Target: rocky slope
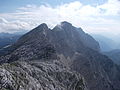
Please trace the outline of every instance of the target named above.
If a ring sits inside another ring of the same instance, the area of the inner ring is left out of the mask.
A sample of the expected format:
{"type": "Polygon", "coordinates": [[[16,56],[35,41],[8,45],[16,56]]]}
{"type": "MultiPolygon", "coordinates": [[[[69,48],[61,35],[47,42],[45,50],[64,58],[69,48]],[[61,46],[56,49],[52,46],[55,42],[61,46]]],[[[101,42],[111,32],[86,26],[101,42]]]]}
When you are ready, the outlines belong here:
{"type": "MultiPolygon", "coordinates": [[[[10,47],[8,55],[7,55],[0,57],[0,62],[3,63],[7,62],[10,63],[16,61],[31,61],[36,60],[40,62],[46,61],[49,62],[54,62],[54,60],[55,60],[59,61],[71,71],[75,71],[79,73],[84,77],[89,90],[119,90],[120,88],[119,84],[120,82],[120,68],[111,61],[107,56],[103,55],[99,52],[100,50],[100,48],[98,42],[94,40],[91,36],[85,33],[81,28],[77,28],[73,26],[69,23],[67,22],[63,22],[59,25],[55,26],[52,30],[48,28],[46,24],[43,23],[26,34],[21,37],[15,44],[10,47]]],[[[64,90],[70,90],[68,88],[64,90]]],[[[82,89],[78,89],[76,90],[80,90],[82,89]]],[[[64,78],[63,81],[64,83],[64,78]]]]}
{"type": "Polygon", "coordinates": [[[1,66],[0,67],[0,90],[88,90],[85,83],[84,78],[82,78],[80,74],[75,72],[71,72],[68,68],[67,70],[66,67],[62,65],[57,61],[51,62],[42,62],[36,61],[32,62],[19,61],[8,64],[4,64],[1,66]]]}

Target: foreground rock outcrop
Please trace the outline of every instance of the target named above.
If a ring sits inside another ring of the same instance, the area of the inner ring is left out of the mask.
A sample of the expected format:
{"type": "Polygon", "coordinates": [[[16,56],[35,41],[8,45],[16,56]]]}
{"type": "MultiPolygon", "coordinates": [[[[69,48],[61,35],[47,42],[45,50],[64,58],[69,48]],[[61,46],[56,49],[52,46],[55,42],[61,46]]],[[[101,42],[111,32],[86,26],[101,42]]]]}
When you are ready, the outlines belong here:
{"type": "Polygon", "coordinates": [[[1,66],[0,67],[0,90],[88,90],[83,77],[78,73],[77,72],[73,72],[68,69],[60,63],[57,61],[52,62],[48,62],[30,61],[32,62],[18,61],[20,62],[16,61],[18,62],[13,62],[9,64],[4,64],[1,66]]]}

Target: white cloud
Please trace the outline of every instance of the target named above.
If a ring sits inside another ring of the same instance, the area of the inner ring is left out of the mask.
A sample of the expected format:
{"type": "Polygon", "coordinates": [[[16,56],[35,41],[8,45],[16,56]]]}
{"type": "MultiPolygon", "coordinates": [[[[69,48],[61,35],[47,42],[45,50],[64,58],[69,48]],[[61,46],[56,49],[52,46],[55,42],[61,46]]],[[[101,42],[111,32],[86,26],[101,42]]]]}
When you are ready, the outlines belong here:
{"type": "Polygon", "coordinates": [[[62,21],[68,21],[72,23],[72,24],[76,26],[81,27],[86,30],[86,31],[92,33],[90,32],[104,33],[102,32],[110,33],[108,32],[114,33],[118,32],[120,33],[119,29],[120,27],[120,7],[120,2],[116,0],[107,0],[109,1],[101,5],[95,6],[87,5],[83,5],[81,2],[77,1],[61,5],[54,7],[54,8],[49,5],[43,5],[39,6],[33,5],[28,5],[25,7],[21,7],[18,9],[13,13],[1,13],[0,16],[3,19],[0,19],[0,32],[5,32],[3,31],[9,32],[13,32],[10,30],[18,30],[25,29],[29,30],[35,27],[41,23],[45,22],[46,23],[51,27],[52,27],[62,21]],[[114,16],[118,18],[119,19],[115,19],[111,16],[114,16]]]}
{"type": "Polygon", "coordinates": [[[0,32],[8,32],[13,33],[17,31],[25,29],[23,30],[31,29],[28,27],[30,27],[28,23],[19,21],[15,21],[9,22],[3,18],[0,18],[0,32]]]}
{"type": "Polygon", "coordinates": [[[118,15],[120,12],[120,1],[118,0],[108,0],[108,2],[102,5],[98,6],[100,8],[107,11],[106,12],[105,14],[108,15],[118,15]]]}

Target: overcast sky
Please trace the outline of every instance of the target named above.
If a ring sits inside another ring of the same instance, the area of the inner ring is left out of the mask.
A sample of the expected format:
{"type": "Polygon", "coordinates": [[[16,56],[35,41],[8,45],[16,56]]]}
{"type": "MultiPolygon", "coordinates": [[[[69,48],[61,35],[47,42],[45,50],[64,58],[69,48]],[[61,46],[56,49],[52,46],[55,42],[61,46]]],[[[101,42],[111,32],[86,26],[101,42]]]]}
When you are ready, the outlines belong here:
{"type": "Polygon", "coordinates": [[[120,1],[116,0],[76,0],[78,1],[72,0],[0,0],[0,32],[9,32],[11,33],[16,32],[20,32],[26,30],[30,30],[38,25],[42,23],[47,23],[50,28],[51,28],[62,21],[67,21],[78,27],[84,28],[83,29],[83,30],[89,33],[112,34],[110,35],[120,34],[120,1]]]}

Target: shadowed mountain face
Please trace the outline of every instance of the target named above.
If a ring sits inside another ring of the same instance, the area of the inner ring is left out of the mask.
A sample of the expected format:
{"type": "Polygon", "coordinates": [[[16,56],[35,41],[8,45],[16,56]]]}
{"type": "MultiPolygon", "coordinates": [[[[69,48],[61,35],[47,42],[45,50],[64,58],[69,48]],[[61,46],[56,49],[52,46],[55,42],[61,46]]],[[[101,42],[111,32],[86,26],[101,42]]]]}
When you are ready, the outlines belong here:
{"type": "MultiPolygon", "coordinates": [[[[59,25],[55,26],[52,30],[48,28],[46,24],[44,24],[44,23],[35,28],[31,31],[21,37],[15,44],[8,48],[10,50],[8,55],[2,56],[0,58],[0,62],[2,63],[6,62],[21,61],[25,61],[27,62],[37,60],[37,62],[49,62],[51,63],[55,61],[53,60],[57,60],[60,63],[65,66],[67,70],[74,71],[75,71],[83,75],[84,77],[86,82],[89,90],[119,90],[120,88],[119,84],[120,82],[120,71],[119,67],[114,64],[107,56],[100,54],[100,48],[98,42],[94,40],[91,36],[85,33],[81,28],[77,28],[73,26],[69,23],[67,22],[63,22],[59,25]]],[[[79,87],[78,86],[76,90],[86,90],[84,89],[79,89],[79,87]]],[[[73,90],[75,89],[64,89],[67,90],[73,90]]]]}

